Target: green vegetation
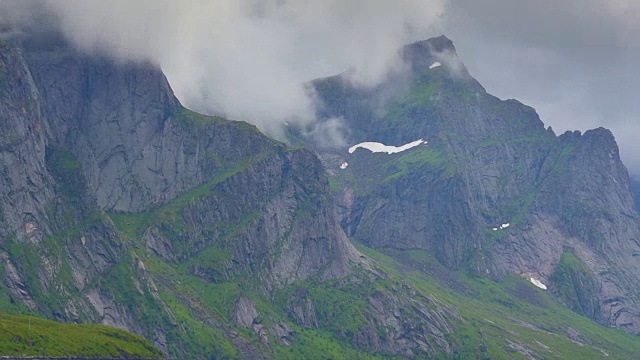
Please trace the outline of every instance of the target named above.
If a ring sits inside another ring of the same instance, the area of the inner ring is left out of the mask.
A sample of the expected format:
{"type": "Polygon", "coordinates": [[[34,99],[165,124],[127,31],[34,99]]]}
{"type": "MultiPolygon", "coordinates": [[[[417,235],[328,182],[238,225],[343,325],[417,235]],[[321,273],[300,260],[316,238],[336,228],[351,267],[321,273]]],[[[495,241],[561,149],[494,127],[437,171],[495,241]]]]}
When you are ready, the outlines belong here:
{"type": "Polygon", "coordinates": [[[539,144],[547,139],[548,135],[544,133],[538,133],[532,136],[526,136],[513,138],[508,136],[508,134],[500,134],[499,136],[491,137],[477,143],[478,147],[490,147],[494,146],[515,145],[539,144]]]}
{"type": "MultiPolygon", "coordinates": [[[[360,245],[359,250],[373,260],[378,276],[368,271],[361,271],[339,280],[310,279],[267,291],[252,265],[248,274],[232,267],[235,252],[230,245],[245,231],[264,216],[260,209],[244,209],[228,223],[218,222],[194,230],[184,212],[222,196],[219,185],[275,154],[268,152],[230,164],[208,153],[220,170],[217,176],[157,208],[138,214],[117,213],[109,215],[126,244],[107,270],[77,290],[69,263],[70,249],[86,229],[111,228],[104,213],[95,212],[77,217],[75,212],[82,212],[85,183],[79,162],[67,148],[48,149],[47,164],[62,189],[60,203],[52,204],[48,211],[49,218],[65,217],[63,225],[36,247],[10,240],[0,245],[20,270],[30,294],[37,300],[39,313],[53,313],[66,304],[75,303],[89,291],[94,289],[118,304],[118,309],[137,321],[149,339],[156,336],[155,329],[162,329],[171,357],[186,353],[191,357],[241,358],[240,343],[253,344],[258,351],[279,359],[366,359],[389,358],[357,347],[360,331],[373,322],[369,297],[381,293],[408,299],[415,298],[428,299],[424,306],[448,308],[462,319],[449,318],[453,327],[446,340],[454,345],[454,359],[483,358],[501,359],[524,358],[523,351],[529,351],[537,357],[599,359],[605,351],[613,358],[631,358],[640,351],[637,339],[620,331],[604,328],[570,311],[524,279],[512,276],[499,283],[478,277],[466,271],[451,272],[425,251],[374,250],[360,245]],[[236,304],[241,296],[249,297],[255,304],[260,316],[253,321],[268,328],[278,322],[293,328],[289,346],[284,346],[274,334],[268,333],[269,346],[261,345],[263,338],[252,329],[239,328],[233,321],[236,304]],[[151,226],[157,226],[171,241],[178,262],[165,261],[147,249],[140,236],[151,226]],[[291,306],[298,293],[313,303],[318,328],[304,328],[295,324],[291,306]],[[39,278],[46,261],[55,264],[48,290],[39,278]],[[578,330],[584,345],[577,344],[565,334],[570,327],[578,330]]],[[[139,338],[110,328],[59,324],[31,318],[0,316],[0,350],[8,354],[107,356],[159,356],[159,352],[139,338]]],[[[459,172],[458,160],[443,149],[428,145],[393,155],[356,152],[349,168],[329,180],[334,192],[348,186],[365,195],[426,168],[435,181],[446,180],[459,172]],[[353,169],[365,175],[356,178],[353,169]]],[[[566,252],[552,280],[564,302],[572,308],[588,312],[585,304],[575,304],[582,296],[576,284],[589,280],[586,271],[571,252],[566,252]]],[[[390,112],[381,116],[400,121],[398,116],[410,116],[415,108],[442,100],[442,79],[436,78],[417,84],[416,92],[392,106],[390,112]]],[[[539,196],[540,188],[534,188],[505,206],[514,216],[510,223],[517,224],[539,196]]],[[[195,133],[221,120],[184,110],[176,118],[177,123],[195,133]]],[[[298,200],[299,207],[291,215],[294,223],[301,218],[315,216],[311,212],[318,193],[298,200]]],[[[31,313],[4,291],[0,291],[0,311],[31,313]]],[[[558,152],[552,171],[561,171],[573,149],[569,145],[558,152]]],[[[535,138],[501,139],[486,139],[480,146],[491,146],[503,141],[517,144],[539,140],[535,138]]],[[[386,328],[375,323],[375,334],[382,340],[386,335],[386,328]]],[[[266,256],[278,258],[281,244],[277,242],[266,256]]],[[[470,92],[452,92],[467,101],[474,100],[470,92]]],[[[405,316],[414,316],[417,307],[400,309],[405,316]]],[[[80,313],[79,320],[86,321],[96,318],[80,313]]],[[[500,236],[501,232],[487,232],[490,239],[500,236]]],[[[5,277],[6,269],[0,266],[0,279],[5,277]]]]}
{"type": "Polygon", "coordinates": [[[444,155],[442,151],[437,150],[427,147],[423,147],[412,151],[404,152],[396,159],[391,163],[389,168],[393,171],[393,174],[387,177],[382,183],[385,184],[402,177],[416,170],[426,167],[442,171],[441,178],[447,178],[456,173],[456,166],[444,155]]]}
{"type": "Polygon", "coordinates": [[[588,273],[580,262],[571,251],[565,251],[557,268],[551,278],[551,279],[557,287],[560,295],[566,299],[575,299],[577,295],[574,282],[578,275],[587,275],[588,273]]]}
{"type": "Polygon", "coordinates": [[[217,116],[208,116],[194,112],[194,111],[184,108],[183,107],[175,118],[176,123],[177,123],[187,130],[196,131],[202,130],[207,126],[211,124],[224,122],[226,120],[224,118],[217,116]]]}
{"type": "Polygon", "coordinates": [[[203,130],[208,126],[212,124],[227,125],[234,124],[231,126],[235,126],[245,130],[249,130],[251,133],[260,134],[262,135],[261,131],[255,126],[244,121],[231,121],[219,116],[209,116],[198,113],[183,107],[175,118],[176,123],[183,127],[186,130],[197,133],[203,130]]]}
{"type": "Polygon", "coordinates": [[[341,360],[355,360],[400,359],[400,357],[393,357],[370,353],[354,347],[346,343],[339,341],[329,332],[317,330],[313,330],[301,329],[296,332],[296,338],[289,348],[281,346],[275,349],[275,358],[286,360],[295,360],[299,359],[320,360],[330,359],[341,360]]]}
{"type": "Polygon", "coordinates": [[[427,169],[435,174],[441,179],[451,178],[457,171],[457,167],[443,151],[433,148],[428,145],[419,147],[397,154],[371,153],[365,150],[358,150],[347,159],[350,164],[348,168],[337,172],[335,176],[329,176],[330,189],[335,192],[341,191],[347,187],[354,189],[357,194],[367,195],[382,187],[392,183],[397,180],[427,169]]]}
{"type": "MultiPolygon", "coordinates": [[[[81,230],[87,227],[98,227],[102,225],[103,219],[100,213],[95,213],[81,223],[45,238],[36,246],[31,243],[21,243],[12,238],[4,244],[0,244],[0,249],[8,252],[11,256],[11,260],[18,270],[28,292],[39,305],[38,312],[53,313],[59,306],[82,296],[76,289],[69,262],[61,260],[67,259],[66,248],[74,241],[80,242],[81,230]],[[41,277],[45,262],[60,264],[48,269],[47,278],[50,283],[48,287],[44,286],[41,277]],[[55,287],[56,291],[50,291],[55,287]]],[[[16,314],[31,314],[31,312],[25,312],[19,301],[9,298],[10,304],[0,305],[0,310],[16,314]]],[[[86,320],[86,314],[79,312],[80,319],[86,320]]]]}
{"type": "Polygon", "coordinates": [[[59,147],[47,148],[46,158],[47,168],[55,178],[62,196],[71,205],[80,207],[82,203],[82,196],[84,195],[86,187],[86,181],[79,162],[73,153],[66,147],[61,146],[59,147]]]}
{"type": "Polygon", "coordinates": [[[284,290],[279,293],[276,302],[282,304],[286,303],[287,299],[291,298],[294,292],[304,291],[308,296],[316,304],[317,312],[316,314],[320,328],[333,334],[337,334],[345,340],[349,340],[361,329],[365,326],[364,319],[367,308],[367,303],[368,297],[373,290],[373,287],[365,286],[342,286],[339,281],[314,281],[312,280],[284,290]]]}
{"type": "MultiPolygon", "coordinates": [[[[132,242],[142,236],[142,232],[153,225],[163,227],[177,237],[188,228],[184,222],[183,213],[184,208],[216,193],[216,186],[233,176],[246,170],[271,155],[269,153],[246,159],[232,165],[226,170],[221,171],[217,176],[205,183],[177,197],[170,202],[151,211],[133,214],[129,213],[113,213],[108,214],[125,239],[132,242]]],[[[215,224],[222,227],[225,234],[223,238],[232,237],[258,217],[259,213],[255,212],[236,224],[215,224]]],[[[177,252],[185,249],[176,248],[177,252]]]]}
{"type": "Polygon", "coordinates": [[[595,312],[594,307],[591,303],[591,299],[595,298],[596,294],[596,286],[589,272],[575,255],[569,250],[565,250],[558,266],[550,278],[553,284],[556,293],[563,303],[573,310],[581,314],[593,316],[595,312]]]}
{"type": "Polygon", "coordinates": [[[119,329],[97,325],[86,325],[62,324],[33,317],[0,314],[0,354],[7,356],[41,356],[98,357],[134,357],[161,358],[162,354],[147,341],[140,337],[119,329]]]}
{"type": "Polygon", "coordinates": [[[135,241],[141,235],[140,232],[145,229],[145,227],[153,217],[153,213],[147,212],[142,212],[140,213],[111,213],[109,215],[117,229],[118,229],[125,239],[131,242],[135,241]]]}
{"type": "MultiPolygon", "coordinates": [[[[270,297],[260,290],[259,280],[240,276],[221,277],[218,281],[211,281],[191,274],[191,268],[196,265],[222,272],[231,259],[229,248],[222,241],[206,247],[182,263],[169,263],[144,250],[140,237],[142,231],[154,222],[180,222],[183,208],[216,194],[216,184],[252,165],[255,159],[243,163],[208,183],[153,211],[139,214],[115,214],[109,215],[123,236],[139,254],[130,253],[89,288],[98,285],[104,291],[114,294],[119,303],[126,304],[134,317],[147,329],[164,328],[170,354],[179,354],[185,350],[193,357],[241,358],[240,353],[230,338],[230,334],[253,344],[262,352],[284,359],[315,358],[351,359],[388,358],[354,346],[354,337],[367,321],[368,299],[374,291],[391,293],[406,283],[424,296],[450,308],[462,317],[463,321],[453,321],[456,327],[447,339],[457,345],[454,358],[462,359],[487,357],[497,359],[523,358],[514,348],[524,347],[541,356],[564,358],[576,355],[584,359],[600,359],[603,349],[614,358],[629,358],[640,350],[640,346],[633,337],[616,330],[606,329],[568,310],[523,279],[509,276],[502,284],[479,278],[462,271],[445,276],[449,272],[427,253],[420,251],[378,251],[360,246],[362,252],[373,259],[377,268],[390,278],[386,279],[347,281],[324,281],[312,279],[287,286],[270,297]],[[248,296],[254,301],[260,313],[259,321],[266,326],[286,322],[294,331],[290,346],[281,345],[276,337],[269,334],[269,348],[263,347],[256,333],[249,329],[238,329],[233,322],[235,303],[240,296],[248,296]],[[293,324],[288,306],[292,297],[301,287],[314,303],[319,329],[305,329],[293,324]],[[144,262],[149,275],[158,286],[157,293],[144,284],[135,285],[139,278],[133,265],[138,255],[144,262]],[[579,330],[586,344],[580,347],[565,335],[569,327],[579,330]]],[[[431,166],[446,174],[449,162],[439,151],[423,148],[392,156],[393,160],[379,164],[386,178],[396,173],[409,173],[414,167],[431,166]]],[[[261,216],[259,212],[249,213],[236,224],[218,224],[229,241],[261,216]]],[[[37,269],[38,256],[25,245],[15,244],[8,251],[27,268],[37,269]]],[[[562,261],[571,269],[579,269],[568,253],[562,261]]],[[[310,198],[303,202],[295,216],[303,216],[305,204],[314,201],[310,198]]],[[[37,283],[36,274],[27,273],[29,283],[37,283]]],[[[64,244],[66,237],[56,239],[55,243],[64,244]]],[[[51,245],[51,252],[58,251],[51,245]]]]}

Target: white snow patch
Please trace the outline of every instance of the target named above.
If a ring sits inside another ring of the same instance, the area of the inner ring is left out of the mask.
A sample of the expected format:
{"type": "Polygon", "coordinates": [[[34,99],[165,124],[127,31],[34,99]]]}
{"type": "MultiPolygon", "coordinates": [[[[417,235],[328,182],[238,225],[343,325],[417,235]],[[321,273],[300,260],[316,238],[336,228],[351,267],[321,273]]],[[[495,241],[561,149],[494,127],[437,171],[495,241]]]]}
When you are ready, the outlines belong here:
{"type": "Polygon", "coordinates": [[[499,228],[494,228],[491,230],[495,231],[502,230],[507,228],[511,225],[508,223],[504,223],[506,224],[502,224],[499,228]]]}
{"type": "Polygon", "coordinates": [[[376,142],[364,142],[353,146],[348,149],[349,153],[353,153],[359,148],[363,148],[375,153],[381,152],[391,154],[402,152],[422,144],[428,143],[422,139],[416,141],[400,146],[400,147],[384,145],[384,144],[376,142]]]}
{"type": "Polygon", "coordinates": [[[340,167],[340,168],[344,170],[345,169],[348,167],[348,163],[346,162],[345,162],[341,164],[340,167]]]}
{"type": "Polygon", "coordinates": [[[439,62],[435,62],[428,68],[431,69],[436,68],[441,66],[442,64],[439,62]]]}
{"type": "Polygon", "coordinates": [[[539,288],[545,290],[547,290],[547,286],[540,281],[532,277],[530,279],[531,283],[532,283],[539,288]]]}

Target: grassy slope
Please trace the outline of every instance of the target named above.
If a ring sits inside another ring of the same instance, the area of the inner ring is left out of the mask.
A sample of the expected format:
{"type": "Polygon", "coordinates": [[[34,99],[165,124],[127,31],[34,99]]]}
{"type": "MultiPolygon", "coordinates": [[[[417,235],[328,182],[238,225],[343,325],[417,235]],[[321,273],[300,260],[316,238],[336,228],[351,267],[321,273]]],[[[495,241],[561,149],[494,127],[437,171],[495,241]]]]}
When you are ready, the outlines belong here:
{"type": "Polygon", "coordinates": [[[458,332],[452,337],[460,349],[457,359],[474,358],[509,359],[526,357],[514,352],[512,344],[518,344],[529,350],[537,358],[559,358],[602,359],[605,353],[612,359],[631,359],[640,354],[640,339],[617,329],[605,328],[569,310],[524,279],[513,276],[500,283],[481,278],[474,278],[463,271],[451,273],[440,265],[438,261],[425,252],[416,250],[406,251],[388,250],[376,251],[359,245],[360,250],[377,261],[380,266],[393,273],[399,281],[404,281],[452,306],[465,321],[458,328],[458,332]],[[566,335],[570,328],[580,332],[580,343],[572,340],[566,335]]]}
{"type": "Polygon", "coordinates": [[[33,317],[0,314],[0,355],[18,355],[35,356],[39,355],[54,356],[114,357],[138,357],[159,358],[163,355],[147,341],[140,337],[119,329],[97,325],[86,325],[62,324],[33,317]]]}

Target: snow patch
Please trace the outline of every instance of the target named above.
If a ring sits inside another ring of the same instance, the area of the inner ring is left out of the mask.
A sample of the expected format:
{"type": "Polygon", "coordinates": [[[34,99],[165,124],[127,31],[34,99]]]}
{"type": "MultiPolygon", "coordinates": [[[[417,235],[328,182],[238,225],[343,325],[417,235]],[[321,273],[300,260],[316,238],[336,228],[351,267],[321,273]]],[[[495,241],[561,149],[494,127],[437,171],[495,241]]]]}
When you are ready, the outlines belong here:
{"type": "Polygon", "coordinates": [[[378,153],[380,152],[384,153],[391,154],[402,152],[422,144],[428,143],[422,139],[416,141],[400,146],[400,147],[384,145],[384,144],[376,142],[364,142],[353,146],[348,149],[349,153],[353,153],[359,148],[366,149],[374,153],[378,153]]]}
{"type": "Polygon", "coordinates": [[[348,166],[348,164],[349,163],[345,162],[340,165],[340,169],[344,169],[343,170],[347,168],[348,166]]]}
{"type": "Polygon", "coordinates": [[[491,230],[495,231],[502,230],[508,228],[510,225],[510,223],[504,223],[506,224],[502,224],[499,228],[494,228],[491,230]]]}
{"type": "Polygon", "coordinates": [[[440,62],[434,62],[430,67],[429,65],[429,69],[431,69],[439,67],[442,65],[440,62]]]}
{"type": "Polygon", "coordinates": [[[530,279],[531,283],[535,285],[537,287],[544,290],[547,290],[547,286],[540,281],[532,277],[530,279]]]}

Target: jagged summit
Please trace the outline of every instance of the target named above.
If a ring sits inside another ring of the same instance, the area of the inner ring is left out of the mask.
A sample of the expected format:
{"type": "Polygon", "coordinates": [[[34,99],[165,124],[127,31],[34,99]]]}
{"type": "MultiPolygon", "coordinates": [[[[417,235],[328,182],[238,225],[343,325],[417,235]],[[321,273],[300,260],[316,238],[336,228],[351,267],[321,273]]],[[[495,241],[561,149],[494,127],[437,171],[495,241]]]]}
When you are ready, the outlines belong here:
{"type": "Polygon", "coordinates": [[[402,52],[407,58],[412,59],[423,57],[437,53],[441,53],[446,52],[456,54],[456,49],[452,40],[442,34],[441,36],[419,41],[406,45],[402,48],[402,52]]]}
{"type": "Polygon", "coordinates": [[[426,69],[433,69],[441,66],[445,67],[452,76],[457,79],[474,80],[458,56],[453,41],[443,35],[428,39],[409,44],[401,48],[400,53],[402,59],[410,65],[414,72],[420,72],[426,69]]]}

